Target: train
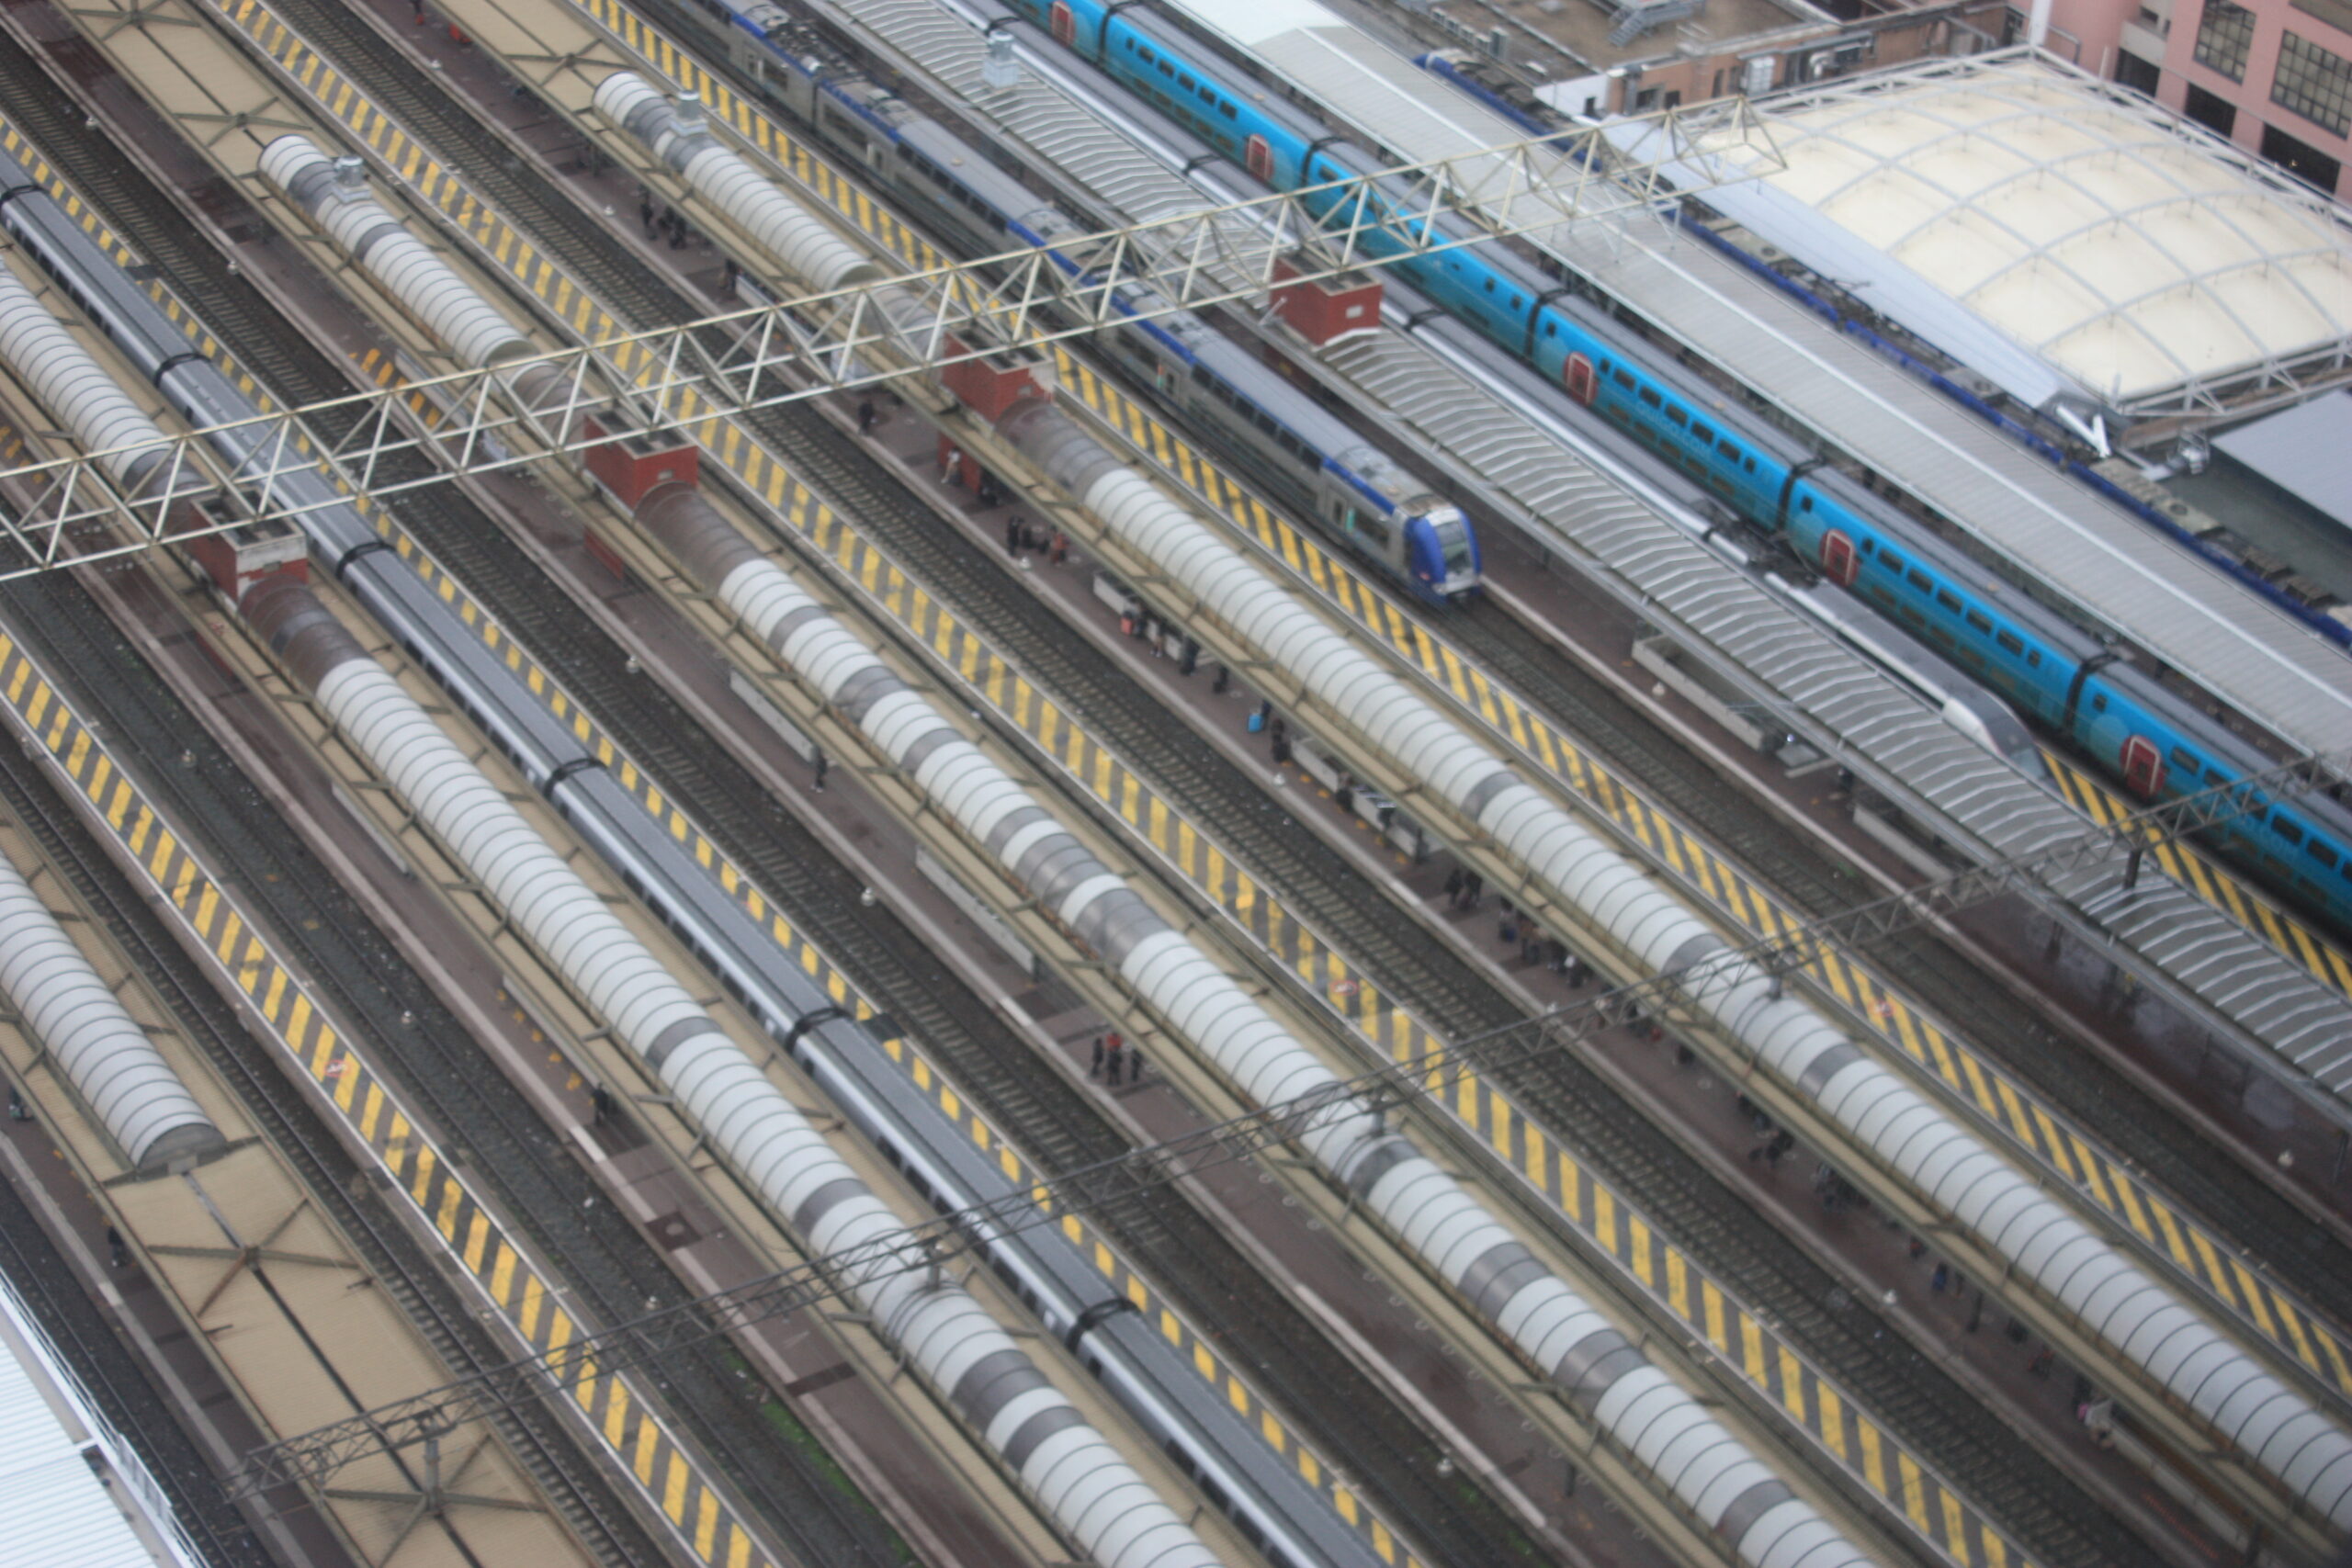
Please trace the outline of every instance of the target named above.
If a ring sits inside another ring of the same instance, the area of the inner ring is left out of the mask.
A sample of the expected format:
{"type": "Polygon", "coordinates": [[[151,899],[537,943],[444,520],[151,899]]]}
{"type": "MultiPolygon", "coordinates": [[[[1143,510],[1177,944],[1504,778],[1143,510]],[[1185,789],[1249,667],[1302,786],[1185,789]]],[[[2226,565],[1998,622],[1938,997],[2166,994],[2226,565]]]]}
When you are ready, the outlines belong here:
{"type": "MultiPolygon", "coordinates": [[[[1476,526],[1467,516],[1249,350],[1193,312],[1174,310],[1148,285],[1134,282],[1116,292],[1127,324],[1100,338],[1121,366],[1157,394],[1193,433],[1216,441],[1255,481],[1387,578],[1432,605],[1454,604],[1477,592],[1482,568],[1476,526]]],[[[1034,193],[939,123],[830,49],[808,22],[764,0],[708,0],[695,10],[664,6],[724,42],[730,64],[835,152],[891,192],[967,254],[989,255],[1017,248],[1044,248],[1074,277],[1088,275],[1079,242],[1094,231],[1034,193]]]]}
{"type": "MultiPolygon", "coordinates": [[[[1736,952],[1664,887],[1351,637],[1300,609],[1296,590],[1039,397],[993,402],[997,433],[1155,573],[1200,626],[1225,627],[1233,656],[1289,672],[1306,703],[1341,716],[1392,773],[1542,910],[1566,911],[1641,973],[1662,976],[1730,1042],[1718,1058],[1806,1102],[1973,1243],[2148,1375],[2121,1384],[2131,1399],[2175,1399],[2294,1498],[2352,1529],[2352,1438],[1908,1081],[1905,1070],[1872,1056],[1841,1023],[1736,952]]],[[[958,741],[929,725],[896,675],[820,637],[821,607],[751,539],[714,516],[708,530],[671,530],[639,508],[639,521],[761,640],[827,694],[850,694],[864,727],[1031,897],[1253,1103],[1318,1104],[1341,1088],[1337,1077],[1219,968],[1016,790],[969,786],[958,741]]],[[[1635,1466],[1686,1504],[1747,1563],[1860,1562],[1869,1555],[1794,1499],[1766,1466],[1434,1164],[1361,1104],[1340,1098],[1336,1120],[1299,1140],[1318,1170],[1349,1189],[1473,1309],[1587,1410],[1635,1466]]],[[[713,134],[698,106],[677,105],[640,76],[620,70],[598,83],[594,105],[604,119],[734,221],[794,285],[824,292],[875,271],[875,263],[713,134]]],[[[441,302],[418,290],[412,310],[441,302]]]]}
{"type": "MultiPolygon", "coordinates": [[[[1419,291],[1731,505],[1748,525],[1784,543],[1813,574],[1852,593],[2073,746],[2146,804],[2240,784],[2271,768],[2270,759],[2104,644],[1866,491],[1815,452],[1741,411],[1720,409],[1721,397],[1632,341],[1599,310],[1503,246],[1490,243],[1400,257],[1391,265],[1419,291]]],[[[1112,0],[1002,0],[1012,11],[1270,186],[1306,190],[1378,175],[1377,159],[1286,103],[1239,63],[1149,10],[1112,0]]],[[[2233,815],[2206,831],[2268,886],[2338,932],[2352,932],[2352,815],[2332,793],[2284,797],[2251,785],[2235,796],[2233,815]]],[[[1279,0],[1279,27],[1348,26],[1312,0],[1279,0]]],[[[1244,36],[1270,36],[1262,17],[1243,28],[1244,36]]]]}
{"type": "MultiPolygon", "coordinates": [[[[656,819],[639,806],[624,784],[362,515],[318,470],[271,473],[268,429],[252,398],[190,344],[178,326],[28,174],[0,154],[0,175],[12,175],[0,221],[191,427],[206,432],[230,483],[264,474],[277,506],[298,515],[312,553],[577,832],[940,1213],[956,1212],[1003,1196],[1010,1180],[889,1057],[870,1027],[843,1010],[656,819]]],[[[1179,1357],[1156,1321],[1147,1324],[1051,1224],[979,1237],[979,1252],[996,1275],[1118,1400],[1268,1560],[1285,1568],[1325,1562],[1378,1568],[1370,1540],[1343,1522],[1179,1357]]],[[[732,1125],[749,1115],[738,1100],[721,1151],[751,1173],[776,1166],[779,1156],[731,1146],[732,1125]]],[[[912,1352],[927,1372],[960,1364],[954,1345],[928,1342],[912,1352]]],[[[255,625],[284,654],[300,624],[255,615],[255,625]]],[[[68,385],[107,378],[85,355],[68,385]]],[[[1017,1472],[1036,1444],[1007,1455],[1017,1472]]],[[[808,1221],[810,1199],[792,1213],[797,1224],[808,1221]]],[[[608,429],[628,423],[608,412],[608,429]]]]}

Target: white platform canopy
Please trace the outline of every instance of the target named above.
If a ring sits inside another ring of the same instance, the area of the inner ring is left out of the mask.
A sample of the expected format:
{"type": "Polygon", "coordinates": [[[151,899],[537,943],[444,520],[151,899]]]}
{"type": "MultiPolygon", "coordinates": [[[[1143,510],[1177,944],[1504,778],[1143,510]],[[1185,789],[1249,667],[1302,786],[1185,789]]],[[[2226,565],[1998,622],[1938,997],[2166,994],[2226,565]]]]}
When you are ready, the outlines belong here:
{"type": "MultiPolygon", "coordinates": [[[[1704,198],[1728,217],[2031,407],[2133,419],[2202,414],[2295,394],[2352,372],[2352,214],[2142,96],[2023,48],[1867,75],[1757,101],[1783,166],[1747,183],[1727,182],[1704,198]]],[[[1702,126],[1685,128],[1704,147],[1702,126]]]]}
{"type": "Polygon", "coordinates": [[[0,1532],[0,1568],[194,1568],[201,1560],[180,1534],[165,1500],[131,1450],[94,1414],[76,1381],[54,1354],[10,1281],[0,1277],[0,1516],[8,1522],[0,1532]],[[149,1526],[143,1534],[133,1516],[149,1526]]]}

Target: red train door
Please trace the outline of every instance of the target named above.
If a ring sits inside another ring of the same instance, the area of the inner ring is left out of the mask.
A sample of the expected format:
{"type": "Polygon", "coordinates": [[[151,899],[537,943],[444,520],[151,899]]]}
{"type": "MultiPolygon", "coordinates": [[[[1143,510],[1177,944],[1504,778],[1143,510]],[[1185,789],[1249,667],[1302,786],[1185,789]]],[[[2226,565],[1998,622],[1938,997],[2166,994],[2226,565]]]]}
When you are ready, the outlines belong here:
{"type": "Polygon", "coordinates": [[[1066,46],[1074,45],[1075,26],[1074,16],[1069,6],[1056,0],[1049,9],[1050,31],[1057,41],[1066,46]]]}
{"type": "Polygon", "coordinates": [[[1577,353],[1568,355],[1564,365],[1563,377],[1566,389],[1571,397],[1580,404],[1590,406],[1597,396],[1598,385],[1592,363],[1587,355],[1577,353]]]}
{"type": "Polygon", "coordinates": [[[1824,535],[1820,554],[1822,570],[1827,579],[1841,587],[1850,587],[1858,576],[1859,561],[1851,538],[1840,530],[1831,529],[1824,535]]]}
{"type": "Polygon", "coordinates": [[[2165,764],[2157,746],[2146,738],[2135,735],[2126,739],[2120,751],[2120,762],[2125,788],[2142,799],[2154,799],[2162,788],[2165,777],[2165,764]]]}
{"type": "Polygon", "coordinates": [[[1272,179],[1272,159],[1270,146],[1263,136],[1252,134],[1247,140],[1245,146],[1245,160],[1248,170],[1260,180],[1271,184],[1272,179]]]}

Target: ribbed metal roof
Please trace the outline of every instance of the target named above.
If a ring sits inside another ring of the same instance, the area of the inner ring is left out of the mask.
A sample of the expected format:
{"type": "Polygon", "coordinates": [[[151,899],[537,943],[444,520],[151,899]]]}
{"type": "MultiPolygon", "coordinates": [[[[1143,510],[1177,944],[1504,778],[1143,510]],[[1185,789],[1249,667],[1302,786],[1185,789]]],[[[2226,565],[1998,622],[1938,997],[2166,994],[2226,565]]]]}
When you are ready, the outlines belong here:
{"type": "MultiPolygon", "coordinates": [[[[1842,449],[1938,510],[2086,622],[2129,638],[2295,749],[2337,755],[2352,750],[2352,660],[2291,616],[1967,413],[1883,356],[1823,324],[1730,260],[1645,217],[1562,226],[1530,238],[1701,356],[1726,366],[1804,427],[1831,434],[1842,449]]],[[[1175,10],[1256,57],[1343,125],[1408,164],[1510,143],[1516,129],[1313,0],[1165,0],[1175,10]]]]}
{"type": "Polygon", "coordinates": [[[157,1568],[157,1561],[134,1529],[114,1490],[128,1483],[119,1472],[103,1482],[84,1451],[103,1452],[99,1440],[76,1406],[71,1379],[47,1364],[45,1346],[23,1335],[13,1292],[0,1289],[0,1308],[7,1317],[7,1332],[0,1332],[0,1568],[157,1568]]]}
{"type": "MultiPolygon", "coordinates": [[[[1817,743],[1892,784],[1900,779],[1925,816],[1943,818],[1970,853],[1985,861],[2029,853],[2081,835],[2087,823],[2057,797],[1963,736],[1860,654],[1784,606],[1614,478],[1604,475],[1542,432],[1506,390],[1422,353],[1401,333],[1343,338],[1324,351],[1361,411],[1468,479],[1490,517],[1511,515],[1605,580],[1620,581],[1657,623],[1817,743]]],[[[2096,903],[2099,919],[2160,970],[2185,964],[2184,987],[2272,1052],[2338,1094],[2352,1098],[2352,1066],[2342,1001],[2252,933],[2163,877],[2144,877],[2127,894],[2113,866],[2076,876],[2065,894],[2096,903]]],[[[981,106],[1001,132],[1121,205],[1124,217],[1175,210],[1201,198],[1178,176],[1047,81],[1030,75],[1010,89],[979,92],[983,48],[976,28],[944,14],[940,0],[830,0],[840,14],[914,69],[981,106]]]]}
{"type": "Polygon", "coordinates": [[[2298,406],[2218,435],[2213,444],[2229,457],[2346,528],[2352,528],[2352,388],[2324,394],[2298,406]]]}

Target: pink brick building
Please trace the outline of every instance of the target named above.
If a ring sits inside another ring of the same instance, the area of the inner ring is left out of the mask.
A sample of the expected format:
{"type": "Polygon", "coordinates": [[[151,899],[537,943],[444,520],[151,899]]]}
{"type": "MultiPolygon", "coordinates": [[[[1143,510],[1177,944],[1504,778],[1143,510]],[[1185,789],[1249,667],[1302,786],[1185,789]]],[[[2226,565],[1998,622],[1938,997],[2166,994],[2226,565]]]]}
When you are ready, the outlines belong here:
{"type": "Polygon", "coordinates": [[[2352,0],[2052,0],[2051,48],[2094,72],[2155,96],[2160,101],[2342,199],[2352,199],[2352,0]]]}

